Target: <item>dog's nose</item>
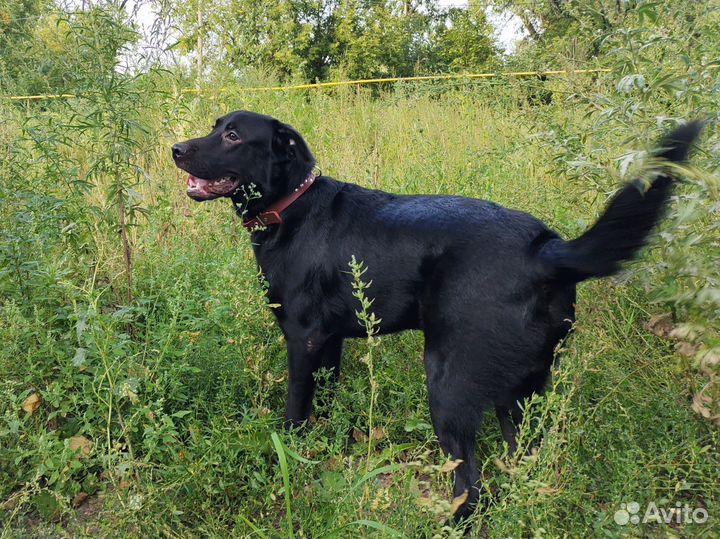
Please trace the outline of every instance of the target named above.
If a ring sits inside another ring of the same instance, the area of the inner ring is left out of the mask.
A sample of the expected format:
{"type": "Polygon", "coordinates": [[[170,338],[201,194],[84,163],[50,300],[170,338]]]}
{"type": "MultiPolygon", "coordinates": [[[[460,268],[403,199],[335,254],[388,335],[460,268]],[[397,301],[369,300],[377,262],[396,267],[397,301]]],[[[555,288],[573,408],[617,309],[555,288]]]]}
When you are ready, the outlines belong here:
{"type": "Polygon", "coordinates": [[[188,153],[190,146],[186,143],[181,143],[176,143],[172,146],[172,150],[173,158],[177,159],[184,156],[188,153]]]}

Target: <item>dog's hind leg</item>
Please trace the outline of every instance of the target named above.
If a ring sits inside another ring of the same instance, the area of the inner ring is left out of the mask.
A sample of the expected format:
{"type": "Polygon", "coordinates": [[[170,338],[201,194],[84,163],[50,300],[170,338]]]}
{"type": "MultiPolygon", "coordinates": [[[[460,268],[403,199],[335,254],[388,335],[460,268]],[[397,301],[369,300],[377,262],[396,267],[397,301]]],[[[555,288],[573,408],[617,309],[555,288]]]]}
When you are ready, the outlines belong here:
{"type": "Polygon", "coordinates": [[[454,514],[455,521],[459,522],[472,514],[479,498],[480,477],[475,456],[475,436],[480,423],[481,410],[476,408],[472,396],[472,388],[468,386],[468,380],[460,370],[453,369],[451,358],[444,357],[438,349],[434,349],[426,344],[424,359],[427,376],[427,382],[431,415],[435,431],[443,451],[454,459],[463,460],[454,470],[455,477],[453,494],[456,499],[466,498],[454,514]]]}
{"type": "MultiPolygon", "coordinates": [[[[576,291],[574,286],[566,286],[554,291],[554,295],[549,300],[549,311],[550,317],[554,322],[547,330],[547,339],[536,353],[528,352],[522,357],[535,358],[532,363],[536,367],[510,390],[495,403],[495,408],[503,437],[509,448],[509,454],[511,458],[517,451],[517,437],[518,429],[522,423],[524,412],[522,406],[524,400],[530,398],[534,394],[543,394],[550,376],[550,369],[555,357],[555,350],[558,344],[568,336],[575,318],[574,305],[576,298],[576,291]]],[[[508,348],[507,345],[500,348],[508,348]]]]}
{"type": "Polygon", "coordinates": [[[500,424],[501,431],[503,438],[508,445],[508,450],[509,456],[513,456],[517,450],[517,438],[518,428],[522,422],[522,411],[518,403],[516,403],[510,407],[500,406],[495,407],[497,417],[500,424]]]}
{"type": "Polygon", "coordinates": [[[524,400],[531,397],[535,393],[542,394],[549,376],[549,371],[542,370],[527,376],[521,385],[509,392],[509,396],[500,403],[496,403],[495,410],[500,425],[503,438],[508,445],[508,452],[511,457],[517,452],[517,438],[518,430],[523,421],[524,412],[522,406],[524,400]]]}

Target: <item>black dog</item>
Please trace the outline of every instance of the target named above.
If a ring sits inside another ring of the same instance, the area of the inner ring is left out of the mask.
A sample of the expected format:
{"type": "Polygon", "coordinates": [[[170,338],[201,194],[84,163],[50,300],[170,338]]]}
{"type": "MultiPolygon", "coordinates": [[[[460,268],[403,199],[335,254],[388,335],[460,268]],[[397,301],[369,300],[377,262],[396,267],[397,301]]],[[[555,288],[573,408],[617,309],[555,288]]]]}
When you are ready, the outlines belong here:
{"type": "MultiPolygon", "coordinates": [[[[269,283],[269,301],[282,305],[274,311],[287,342],[289,374],[286,420],[288,425],[300,425],[309,418],[316,383],[313,374],[324,366],[338,376],[344,337],[363,337],[364,331],[356,319],[357,300],[353,298],[348,265],[353,255],[367,266],[374,312],[381,321],[381,334],[416,328],[425,331],[424,360],[433,426],[443,450],[462,462],[455,470],[454,496],[469,495],[455,515],[458,520],[471,514],[479,497],[479,475],[474,452],[475,437],[483,410],[494,405],[506,441],[514,451],[516,430],[522,415],[518,402],[545,387],[557,343],[567,334],[573,322],[576,284],[586,279],[611,275],[643,246],[669,198],[674,179],[671,167],[657,167],[651,182],[634,181],[618,190],[599,221],[579,238],[567,242],[533,216],[485,201],[454,196],[401,196],[340,182],[325,176],[313,177],[315,160],[304,139],[292,128],[271,117],[243,111],[221,117],[209,135],[173,145],[175,164],[192,175],[187,179],[187,194],[197,201],[229,196],[252,230],[252,242],[257,260],[269,283]],[[246,196],[252,183],[258,196],[246,196]]],[[[662,161],[683,162],[700,130],[700,123],[689,123],[668,134],[655,155],[662,161]]]]}

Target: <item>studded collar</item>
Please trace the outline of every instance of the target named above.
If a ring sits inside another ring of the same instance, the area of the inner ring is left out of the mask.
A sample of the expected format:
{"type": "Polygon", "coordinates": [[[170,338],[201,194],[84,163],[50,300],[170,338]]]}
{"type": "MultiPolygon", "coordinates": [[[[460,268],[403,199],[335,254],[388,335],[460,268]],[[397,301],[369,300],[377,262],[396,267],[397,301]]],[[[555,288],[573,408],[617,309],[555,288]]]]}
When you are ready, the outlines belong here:
{"type": "Polygon", "coordinates": [[[283,222],[281,214],[286,209],[305,193],[314,182],[317,176],[314,170],[307,177],[293,192],[270,205],[265,210],[261,212],[254,218],[243,220],[243,226],[247,229],[251,231],[274,224],[279,224],[283,222]]]}

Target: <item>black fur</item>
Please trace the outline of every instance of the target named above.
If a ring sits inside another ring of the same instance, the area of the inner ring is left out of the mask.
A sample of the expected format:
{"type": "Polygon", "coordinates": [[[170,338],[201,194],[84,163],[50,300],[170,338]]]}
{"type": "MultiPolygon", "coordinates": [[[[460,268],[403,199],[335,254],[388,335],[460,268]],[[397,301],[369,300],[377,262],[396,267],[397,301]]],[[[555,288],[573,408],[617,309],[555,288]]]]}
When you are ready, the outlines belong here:
{"type": "MultiPolygon", "coordinates": [[[[674,179],[670,172],[657,171],[657,175],[648,186],[641,180],[636,180],[622,187],[611,200],[603,216],[583,235],[572,241],[557,239],[549,241],[540,249],[539,258],[547,262],[558,279],[577,282],[590,278],[612,275],[619,269],[620,263],[631,258],[646,242],[651,231],[661,217],[671,192],[674,179]]],[[[660,143],[660,149],[654,154],[658,158],[677,163],[686,160],[691,143],[698,135],[702,125],[698,122],[683,125],[667,135],[660,143]]]]}
{"type": "MultiPolygon", "coordinates": [[[[575,284],[585,279],[610,275],[641,248],[661,214],[672,187],[673,174],[670,168],[660,173],[646,190],[636,182],[621,188],[597,223],[581,237],[567,242],[533,216],[486,201],[453,196],[404,196],[368,189],[323,176],[282,215],[284,222],[251,234],[257,261],[269,283],[269,300],[282,306],[273,310],[287,341],[289,376],[286,418],[288,425],[301,425],[309,418],[315,385],[313,373],[323,366],[338,376],[343,338],[364,336],[355,314],[359,305],[353,297],[348,263],[353,255],[369,268],[364,278],[373,283],[367,294],[375,299],[372,309],[381,320],[380,333],[422,328],[425,336],[424,358],[432,420],[443,451],[464,462],[455,471],[454,495],[470,494],[455,516],[459,519],[472,513],[480,494],[474,442],[483,410],[494,406],[506,441],[514,451],[516,428],[523,416],[518,402],[545,387],[556,344],[567,334],[574,320],[575,284]]],[[[241,187],[253,183],[262,196],[249,204],[246,217],[251,217],[298,186],[316,164],[313,155],[297,131],[271,117],[238,111],[220,119],[210,135],[175,145],[175,163],[191,174],[206,178],[232,177],[241,187]],[[228,141],[229,131],[241,142],[228,141]]],[[[695,122],[678,128],[665,138],[656,157],[675,162],[683,162],[701,126],[695,122]]],[[[245,207],[240,190],[229,195],[236,207],[245,207]]]]}

